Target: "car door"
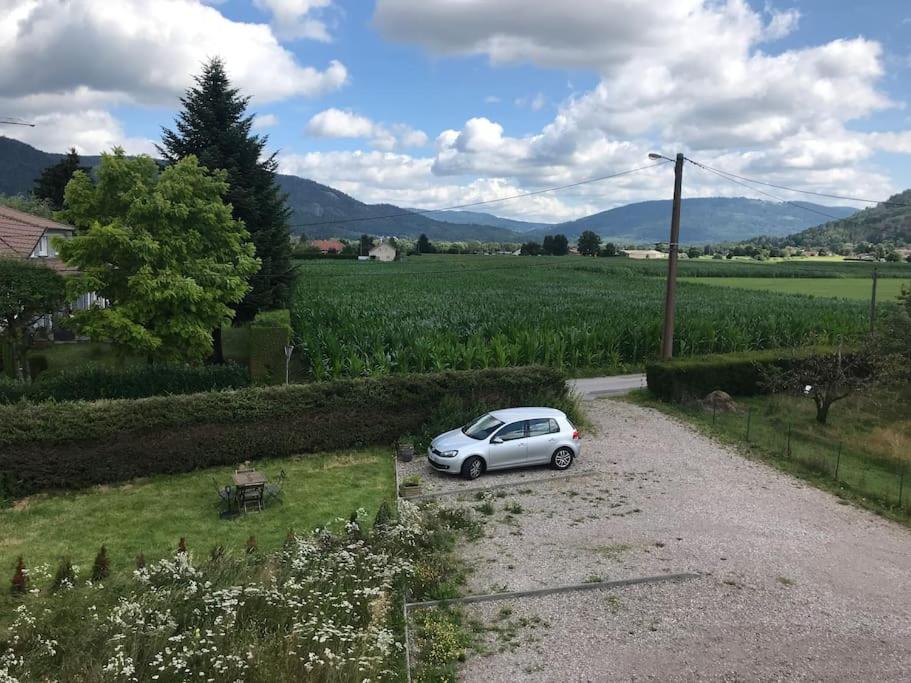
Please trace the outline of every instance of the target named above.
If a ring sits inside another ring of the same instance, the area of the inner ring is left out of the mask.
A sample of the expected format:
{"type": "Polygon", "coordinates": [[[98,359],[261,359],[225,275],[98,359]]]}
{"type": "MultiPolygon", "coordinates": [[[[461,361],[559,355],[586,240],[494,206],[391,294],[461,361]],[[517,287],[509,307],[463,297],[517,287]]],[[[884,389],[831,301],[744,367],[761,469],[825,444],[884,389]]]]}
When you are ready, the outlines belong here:
{"type": "Polygon", "coordinates": [[[557,435],[554,431],[559,431],[559,426],[554,430],[555,420],[548,418],[537,418],[528,420],[528,429],[526,442],[527,456],[526,454],[528,464],[536,464],[549,462],[557,446],[557,435]]]}
{"type": "Polygon", "coordinates": [[[523,465],[526,461],[526,440],[527,421],[523,420],[505,425],[491,437],[488,455],[488,469],[496,469],[523,465]]]}

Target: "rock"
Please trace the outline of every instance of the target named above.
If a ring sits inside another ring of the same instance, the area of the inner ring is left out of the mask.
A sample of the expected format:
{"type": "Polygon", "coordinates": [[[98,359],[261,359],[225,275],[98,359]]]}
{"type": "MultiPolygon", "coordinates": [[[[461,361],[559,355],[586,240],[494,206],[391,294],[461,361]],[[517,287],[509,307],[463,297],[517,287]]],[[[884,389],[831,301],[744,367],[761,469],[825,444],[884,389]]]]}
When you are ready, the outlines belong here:
{"type": "Polygon", "coordinates": [[[714,390],[707,395],[701,402],[703,409],[709,412],[735,412],[739,409],[733,398],[726,392],[719,390],[714,390]]]}

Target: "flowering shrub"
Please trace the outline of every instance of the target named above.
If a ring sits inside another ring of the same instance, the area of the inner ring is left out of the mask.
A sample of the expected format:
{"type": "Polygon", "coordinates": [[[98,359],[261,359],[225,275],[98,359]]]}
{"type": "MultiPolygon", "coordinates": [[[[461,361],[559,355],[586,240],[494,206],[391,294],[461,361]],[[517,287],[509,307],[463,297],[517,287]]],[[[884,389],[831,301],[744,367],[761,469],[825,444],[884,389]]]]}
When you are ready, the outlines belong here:
{"type": "Polygon", "coordinates": [[[242,681],[246,680],[359,681],[400,680],[403,674],[402,590],[414,575],[417,560],[450,547],[452,530],[438,519],[439,509],[403,504],[399,515],[367,534],[362,511],[305,537],[289,534],[281,548],[252,564],[244,554],[224,553],[197,562],[183,544],[173,557],[140,564],[131,577],[115,576],[104,584],[79,583],[75,576],[68,576],[69,590],[51,592],[49,573],[39,595],[26,595],[18,607],[14,624],[5,634],[0,631],[0,683],[36,680],[130,681],[242,681]]]}

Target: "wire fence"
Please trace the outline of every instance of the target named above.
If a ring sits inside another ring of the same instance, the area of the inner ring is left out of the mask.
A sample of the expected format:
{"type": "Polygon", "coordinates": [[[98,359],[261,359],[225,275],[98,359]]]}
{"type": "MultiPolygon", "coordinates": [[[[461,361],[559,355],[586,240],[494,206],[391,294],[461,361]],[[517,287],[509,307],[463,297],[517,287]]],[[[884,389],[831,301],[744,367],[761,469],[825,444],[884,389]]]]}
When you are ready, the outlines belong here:
{"type": "Polygon", "coordinates": [[[751,406],[735,410],[718,402],[684,409],[693,419],[710,428],[714,432],[739,442],[764,456],[796,463],[817,474],[829,477],[841,487],[870,500],[903,516],[911,516],[911,475],[907,462],[865,450],[856,444],[828,438],[817,433],[805,422],[799,422],[782,415],[770,415],[751,406]]]}

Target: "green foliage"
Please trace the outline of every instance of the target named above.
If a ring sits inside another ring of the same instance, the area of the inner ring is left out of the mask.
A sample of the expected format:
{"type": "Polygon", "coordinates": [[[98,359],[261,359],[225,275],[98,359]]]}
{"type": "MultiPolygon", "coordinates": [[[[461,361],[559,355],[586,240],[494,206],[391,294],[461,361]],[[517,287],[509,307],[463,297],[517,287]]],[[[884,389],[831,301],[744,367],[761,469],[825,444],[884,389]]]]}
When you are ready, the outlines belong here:
{"type": "Polygon", "coordinates": [[[23,362],[29,342],[29,328],[43,316],[56,312],[62,307],[65,300],[65,286],[63,278],[52,269],[25,259],[0,258],[0,343],[6,343],[10,351],[10,363],[19,379],[24,378],[25,372],[23,362]]]}
{"type": "Polygon", "coordinates": [[[435,246],[431,243],[426,234],[421,233],[416,243],[415,249],[418,254],[427,254],[436,252],[435,246]]]}
{"type": "Polygon", "coordinates": [[[58,488],[78,488],[99,483],[114,482],[157,473],[185,472],[201,467],[236,463],[245,460],[348,448],[368,444],[392,444],[401,433],[420,432],[444,397],[484,410],[534,401],[546,404],[564,401],[567,392],[562,374],[542,367],[462,372],[448,372],[260,388],[128,400],[0,405],[0,473],[10,473],[17,495],[58,488]]]}
{"type": "Polygon", "coordinates": [[[47,200],[37,198],[32,195],[6,195],[0,194],[0,205],[5,206],[21,211],[45,218],[53,218],[53,209],[47,200]]]}
{"type": "Polygon", "coordinates": [[[806,358],[830,352],[830,348],[813,347],[799,350],[772,350],[711,355],[663,361],[650,362],[645,366],[649,391],[665,401],[682,401],[694,398],[702,398],[713,390],[720,389],[734,396],[750,396],[767,392],[765,371],[771,367],[785,369],[806,358]]]}
{"type": "Polygon", "coordinates": [[[91,580],[94,582],[102,581],[108,577],[110,573],[110,564],[106,546],[102,545],[94,560],[91,572],[91,580]]]}
{"type": "Polygon", "coordinates": [[[569,254],[569,246],[567,237],[561,233],[554,235],[546,235],[543,240],[542,247],[543,253],[547,255],[561,256],[569,254]]]}
{"type": "Polygon", "coordinates": [[[855,244],[862,242],[902,244],[911,242],[911,190],[906,190],[889,198],[889,202],[865,209],[841,220],[829,222],[803,231],[790,237],[789,241],[800,246],[811,246],[824,244],[832,248],[845,242],[855,244]]]}
{"type": "Polygon", "coordinates": [[[594,256],[598,254],[601,246],[601,236],[590,230],[586,230],[579,236],[577,243],[577,247],[580,254],[584,256],[594,256]]]}
{"type": "Polygon", "coordinates": [[[541,244],[535,241],[529,241],[521,245],[520,251],[520,255],[525,256],[537,256],[542,254],[543,250],[541,244]]]}
{"type": "Polygon", "coordinates": [[[190,155],[196,156],[200,164],[211,171],[224,171],[227,188],[224,198],[233,210],[233,217],[244,224],[251,237],[261,267],[250,278],[251,286],[243,300],[236,307],[239,321],[251,320],[256,312],[286,306],[294,276],[288,225],[289,210],[276,181],[277,161],[275,154],[266,155],[267,136],[251,135],[253,116],[246,113],[250,99],[231,86],[223,62],[218,58],[212,58],[203,66],[202,73],[195,78],[195,86],[189,89],[181,100],[184,108],[178,116],[174,130],[163,129],[162,144],[158,149],[169,164],[174,165],[190,155]]]}
{"type": "Polygon", "coordinates": [[[36,198],[46,201],[50,208],[54,210],[59,210],[63,208],[65,191],[66,186],[76,171],[89,172],[89,168],[80,166],[80,158],[74,147],[58,162],[46,168],[36,180],[33,192],[36,198]]]}
{"type": "Polygon", "coordinates": [[[259,266],[243,224],[231,218],[231,208],[222,201],[227,189],[224,172],[208,173],[191,155],[160,172],[155,161],[146,156],[127,158],[119,148],[112,154],[103,154],[94,184],[85,173],[77,172],[66,190],[66,217],[81,230],[73,239],[58,240],[55,246],[63,259],[82,273],[67,281],[71,297],[94,291],[109,302],[109,307],[74,312],[71,326],[96,340],[109,340],[120,348],[159,360],[201,361],[211,353],[211,331],[234,315],[229,305],[239,302],[249,289],[247,279],[259,266]]]}
{"type": "Polygon", "coordinates": [[[617,256],[619,252],[615,244],[611,242],[607,242],[600,251],[599,255],[603,257],[613,257],[617,256]]]}
{"type": "Polygon", "coordinates": [[[5,381],[0,377],[0,403],[14,403],[20,400],[37,401],[63,401],[138,398],[159,395],[193,393],[247,387],[250,381],[245,367],[232,363],[222,365],[204,365],[194,366],[174,364],[133,365],[121,369],[95,365],[86,365],[63,370],[28,384],[5,381]]]}
{"type": "Polygon", "coordinates": [[[290,341],[289,327],[258,325],[253,324],[250,328],[250,355],[249,359],[250,377],[254,383],[281,384],[285,379],[285,366],[286,360],[284,348],[290,341]]]}

